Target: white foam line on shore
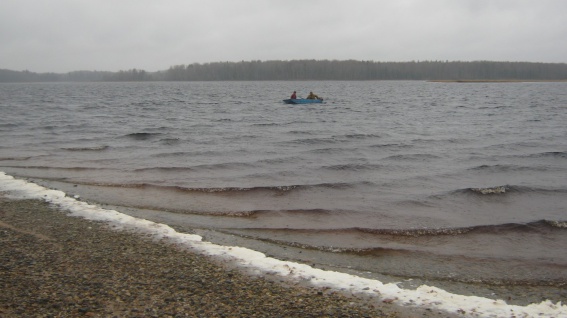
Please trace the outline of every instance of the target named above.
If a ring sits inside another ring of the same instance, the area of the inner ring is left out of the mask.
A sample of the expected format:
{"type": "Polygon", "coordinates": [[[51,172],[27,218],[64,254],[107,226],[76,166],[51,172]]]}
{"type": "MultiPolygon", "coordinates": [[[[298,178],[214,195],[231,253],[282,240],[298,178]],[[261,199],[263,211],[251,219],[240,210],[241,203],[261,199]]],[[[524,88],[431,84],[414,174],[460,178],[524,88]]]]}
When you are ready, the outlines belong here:
{"type": "Polygon", "coordinates": [[[134,230],[150,234],[159,239],[163,239],[192,248],[204,254],[233,260],[242,266],[252,269],[260,273],[271,274],[297,280],[306,281],[317,287],[323,287],[390,300],[399,305],[434,309],[459,314],[465,317],[567,317],[567,305],[555,304],[548,300],[535,304],[524,306],[510,305],[502,300],[494,300],[481,297],[453,294],[439,288],[423,285],[414,290],[403,289],[392,283],[384,284],[379,281],[338,272],[322,270],[303,264],[279,260],[269,257],[262,253],[246,248],[231,246],[223,246],[204,241],[197,235],[179,233],[167,225],[129,216],[114,210],[109,210],[68,197],[63,191],[51,190],[30,182],[14,178],[0,171],[0,192],[11,199],[41,199],[53,204],[64,210],[69,211],[71,216],[79,216],[87,219],[107,222],[116,228],[134,230]]]}

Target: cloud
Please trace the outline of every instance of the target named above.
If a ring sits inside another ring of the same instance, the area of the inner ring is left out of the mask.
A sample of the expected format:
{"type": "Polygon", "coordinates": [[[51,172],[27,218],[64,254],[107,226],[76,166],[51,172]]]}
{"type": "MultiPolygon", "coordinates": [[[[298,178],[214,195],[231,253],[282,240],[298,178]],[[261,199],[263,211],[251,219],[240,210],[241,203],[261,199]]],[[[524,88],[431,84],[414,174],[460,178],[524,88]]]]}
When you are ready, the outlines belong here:
{"type": "Polygon", "coordinates": [[[547,62],[566,62],[567,50],[564,40],[567,36],[567,25],[564,21],[564,14],[567,10],[567,1],[559,0],[528,1],[524,0],[396,0],[310,1],[288,0],[250,0],[232,1],[210,0],[96,0],[3,0],[0,5],[0,68],[61,72],[81,69],[114,71],[135,68],[151,71],[166,69],[171,65],[222,61],[290,59],[350,59],[392,61],[423,60],[500,60],[547,62]]]}

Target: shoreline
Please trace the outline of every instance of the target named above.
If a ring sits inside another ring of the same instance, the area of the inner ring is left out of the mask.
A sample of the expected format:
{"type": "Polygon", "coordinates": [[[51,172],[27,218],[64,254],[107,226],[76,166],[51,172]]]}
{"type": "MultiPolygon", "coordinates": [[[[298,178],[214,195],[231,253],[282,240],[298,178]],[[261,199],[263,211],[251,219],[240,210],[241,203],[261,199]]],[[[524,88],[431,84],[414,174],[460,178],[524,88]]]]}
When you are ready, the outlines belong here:
{"type": "Polygon", "coordinates": [[[504,79],[496,80],[484,80],[480,79],[478,80],[428,80],[428,82],[443,83],[542,83],[563,82],[567,82],[567,80],[531,80],[527,79],[523,80],[513,80],[515,79],[509,80],[504,79]]]}
{"type": "MultiPolygon", "coordinates": [[[[394,263],[401,267],[408,267],[408,264],[412,264],[407,275],[396,275],[389,272],[365,268],[361,268],[359,264],[370,261],[364,257],[351,254],[340,256],[335,253],[285,246],[281,247],[265,242],[258,242],[254,239],[249,239],[232,234],[218,235],[215,230],[192,230],[186,227],[175,227],[178,232],[193,233],[203,236],[206,241],[220,245],[235,245],[255,250],[282,260],[303,264],[311,264],[312,267],[330,271],[342,272],[379,281],[385,284],[391,283],[408,290],[414,290],[421,285],[435,286],[453,294],[482,297],[496,301],[505,300],[508,305],[526,306],[548,300],[554,303],[565,301],[567,297],[567,289],[564,281],[536,281],[491,279],[487,278],[482,280],[455,280],[450,278],[436,277],[416,272],[411,274],[411,269],[420,266],[429,268],[430,272],[442,270],[436,264],[417,259],[412,254],[405,257],[393,257],[388,261],[394,263]]],[[[508,266],[516,266],[520,263],[512,263],[508,266]]]]}
{"type": "Polygon", "coordinates": [[[308,317],[331,316],[368,317],[451,317],[449,313],[413,307],[401,307],[391,303],[345,295],[328,290],[302,286],[297,283],[279,281],[259,276],[252,276],[204,256],[182,249],[170,243],[152,241],[140,234],[113,230],[105,223],[71,216],[39,200],[12,200],[0,197],[0,231],[3,293],[0,297],[0,315],[4,317],[53,315],[103,317],[109,316],[132,317],[146,316],[153,317],[229,316],[234,317],[266,316],[297,316],[308,317]]]}
{"type": "MultiPolygon", "coordinates": [[[[419,286],[398,286],[401,282],[387,283],[355,273],[351,274],[319,269],[305,264],[276,259],[255,250],[243,247],[231,240],[221,246],[204,240],[190,231],[178,232],[167,225],[109,210],[77,200],[60,191],[52,190],[1,174],[3,182],[0,186],[0,234],[6,235],[0,257],[11,262],[4,267],[12,280],[4,285],[12,287],[7,293],[21,298],[14,301],[7,295],[0,296],[0,308],[17,308],[16,316],[27,311],[14,304],[27,303],[37,292],[36,281],[44,282],[39,286],[57,286],[46,292],[47,296],[33,302],[42,304],[51,302],[50,295],[56,298],[56,303],[49,306],[57,309],[74,304],[85,297],[75,296],[75,302],[55,297],[59,290],[69,291],[63,295],[82,295],[76,285],[87,285],[86,290],[90,290],[90,279],[95,278],[95,295],[87,294],[87,299],[94,300],[97,310],[107,310],[102,316],[106,316],[119,306],[103,296],[108,296],[107,290],[126,292],[128,304],[120,296],[115,299],[123,307],[135,307],[135,312],[120,313],[120,317],[129,315],[134,316],[142,309],[147,313],[164,308],[171,308],[169,303],[178,301],[175,315],[165,312],[143,316],[249,316],[260,312],[260,316],[291,316],[406,317],[487,317],[512,315],[554,317],[567,314],[567,307],[561,303],[565,290],[551,291],[541,287],[526,292],[542,300],[524,305],[507,304],[507,298],[477,297],[477,287],[456,294],[427,283],[419,286]],[[24,244],[25,239],[10,238],[10,231],[35,238],[33,244],[24,244]],[[179,297],[180,290],[192,290],[189,296],[208,300],[198,302],[193,299],[189,305],[186,297],[179,297]],[[33,252],[25,254],[31,261],[19,260],[18,253],[28,249],[33,252]],[[255,308],[257,303],[270,304],[266,311],[255,308]],[[60,261],[54,270],[52,262],[40,261],[44,258],[60,261]],[[54,251],[49,242],[55,238],[59,247],[54,251]],[[34,267],[39,259],[41,264],[29,274],[27,266],[34,267]],[[193,281],[201,282],[198,286],[186,287],[193,281]],[[234,277],[242,279],[233,289],[234,277]],[[289,304],[301,303],[290,312],[289,304]],[[209,302],[219,302],[211,311],[209,302]],[[219,313],[220,309],[228,300],[229,306],[219,313]],[[559,303],[551,300],[559,296],[559,303]],[[164,290],[170,293],[163,297],[164,290]],[[131,288],[136,295],[132,297],[131,288]]],[[[100,315],[83,306],[79,312],[92,316],[100,315]]]]}

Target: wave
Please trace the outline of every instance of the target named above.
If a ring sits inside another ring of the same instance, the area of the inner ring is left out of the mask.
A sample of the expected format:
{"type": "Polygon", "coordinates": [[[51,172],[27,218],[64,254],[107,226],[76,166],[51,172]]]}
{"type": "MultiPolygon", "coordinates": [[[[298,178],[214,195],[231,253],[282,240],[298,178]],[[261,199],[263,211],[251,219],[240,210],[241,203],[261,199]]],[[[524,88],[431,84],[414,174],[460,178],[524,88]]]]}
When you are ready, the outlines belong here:
{"type": "MultiPolygon", "coordinates": [[[[567,159],[567,152],[563,151],[550,151],[548,152],[527,153],[521,154],[515,154],[503,155],[502,158],[525,159],[545,159],[547,158],[552,159],[556,158],[557,159],[567,159]]],[[[534,144],[513,144],[511,145],[503,145],[505,146],[497,145],[492,147],[500,149],[504,147],[509,148],[513,146],[517,146],[518,145],[522,147],[536,147],[540,145],[534,144]]]]}
{"type": "Polygon", "coordinates": [[[82,147],[76,147],[62,148],[63,150],[70,151],[103,151],[109,149],[110,147],[106,145],[101,145],[103,146],[82,147]]]}
{"type": "MultiPolygon", "coordinates": [[[[227,162],[229,163],[205,164],[184,167],[180,166],[166,167],[152,167],[138,168],[133,170],[134,172],[151,171],[180,171],[184,170],[186,171],[209,170],[234,169],[253,168],[257,166],[249,163],[233,162],[227,162]]],[[[162,157],[171,156],[187,156],[187,153],[180,152],[180,153],[157,155],[155,156],[157,157],[164,156],[162,157]]]]}
{"type": "Polygon", "coordinates": [[[321,183],[323,184],[301,185],[292,185],[270,186],[244,187],[232,187],[210,188],[193,188],[175,187],[179,190],[191,192],[221,193],[255,192],[260,191],[266,191],[280,193],[284,193],[293,191],[298,190],[303,190],[319,188],[336,189],[342,189],[351,188],[353,185],[349,183],[321,183]]]}
{"type": "MultiPolygon", "coordinates": [[[[116,170],[114,169],[110,168],[106,168],[84,167],[65,167],[43,166],[9,166],[5,165],[2,167],[6,167],[18,169],[25,169],[52,170],[73,171],[92,171],[111,170],[116,170]]],[[[48,180],[50,178],[41,177],[44,179],[48,180]]]]}
{"type": "Polygon", "coordinates": [[[203,156],[209,156],[213,157],[218,156],[222,153],[220,151],[210,150],[208,151],[186,151],[168,152],[164,152],[150,155],[150,157],[158,158],[177,157],[203,156]]]}
{"type": "Polygon", "coordinates": [[[53,125],[47,125],[43,126],[37,126],[29,129],[34,130],[55,130],[60,128],[59,126],[53,125]]]}
{"type": "MultiPolygon", "coordinates": [[[[235,120],[230,118],[221,118],[217,119],[214,119],[211,121],[216,122],[236,122],[239,120],[235,120]]],[[[227,112],[223,112],[221,113],[225,113],[227,112]]]]}
{"type": "Polygon", "coordinates": [[[554,158],[563,158],[567,159],[567,152],[563,152],[557,151],[559,152],[544,152],[533,154],[527,155],[527,157],[532,158],[543,158],[547,157],[554,158]]]}
{"type": "Polygon", "coordinates": [[[194,169],[187,167],[179,167],[173,166],[175,167],[159,167],[141,168],[135,169],[132,171],[137,172],[146,172],[150,171],[161,172],[176,172],[191,171],[194,169]]]}
{"type": "Polygon", "coordinates": [[[356,230],[364,233],[368,233],[380,235],[403,236],[417,237],[430,236],[452,236],[472,234],[500,234],[514,232],[526,233],[533,232],[539,232],[557,229],[567,229],[567,222],[561,221],[541,220],[527,223],[509,223],[493,225],[481,225],[468,227],[428,229],[371,229],[357,228],[356,230]]]}
{"type": "Polygon", "coordinates": [[[284,157],[270,158],[258,160],[257,163],[262,164],[268,164],[270,165],[279,164],[291,162],[297,162],[304,159],[298,156],[291,156],[289,157],[284,157]]]}
{"type": "Polygon", "coordinates": [[[315,135],[317,134],[311,131],[303,130],[291,130],[286,132],[287,134],[298,135],[315,135]]]}
{"type": "Polygon", "coordinates": [[[130,138],[136,140],[148,140],[152,139],[157,136],[162,135],[161,133],[155,133],[142,132],[138,133],[133,133],[125,135],[125,137],[130,138]]]}
{"type": "Polygon", "coordinates": [[[344,135],[338,135],[333,137],[337,138],[356,139],[365,139],[369,138],[373,139],[376,138],[382,138],[382,136],[375,134],[348,134],[344,135]]]}
{"type": "Polygon", "coordinates": [[[180,142],[180,138],[164,138],[159,141],[166,145],[171,145],[178,144],[180,142]]]}
{"type": "Polygon", "coordinates": [[[309,145],[326,144],[339,142],[333,137],[328,137],[326,138],[313,138],[295,139],[293,140],[280,142],[280,144],[292,144],[309,145]]]}
{"type": "Polygon", "coordinates": [[[344,135],[334,135],[330,137],[312,138],[308,138],[296,139],[289,141],[281,142],[287,144],[293,144],[312,145],[334,143],[339,143],[348,142],[353,140],[374,139],[381,138],[381,135],[371,134],[348,134],[344,135]]]}
{"type": "Polygon", "coordinates": [[[264,127],[281,126],[281,124],[277,123],[256,123],[251,125],[252,126],[264,127]]]}
{"type": "Polygon", "coordinates": [[[3,132],[5,130],[2,128],[9,128],[11,129],[15,127],[18,127],[22,124],[16,123],[0,123],[0,128],[3,132]]]}
{"type": "Polygon", "coordinates": [[[567,229],[567,221],[559,221],[545,220],[544,223],[545,221],[548,225],[556,228],[567,229]]]}
{"type": "Polygon", "coordinates": [[[31,156],[27,156],[25,157],[0,157],[0,161],[23,161],[28,160],[32,158],[31,156]]]}
{"type": "MultiPolygon", "coordinates": [[[[74,182],[72,183],[90,186],[127,188],[136,189],[151,189],[191,193],[216,194],[240,194],[256,192],[272,192],[276,194],[283,194],[298,190],[305,190],[321,188],[332,189],[347,189],[355,186],[358,184],[346,183],[329,183],[298,185],[284,185],[264,186],[242,187],[192,187],[161,185],[157,185],[149,183],[111,183],[89,182],[74,182]]],[[[172,167],[173,172],[174,171],[181,168],[172,167]]],[[[91,169],[89,168],[74,168],[77,169],[91,169]]],[[[143,171],[143,169],[138,169],[137,171],[143,171]]],[[[169,168],[160,168],[163,169],[171,169],[169,168]]],[[[369,182],[365,182],[362,184],[366,184],[369,182]]]]}
{"type": "Polygon", "coordinates": [[[372,164],[341,164],[337,165],[323,166],[320,168],[324,170],[341,171],[358,171],[373,170],[377,170],[383,168],[383,166],[382,165],[372,164]]]}
{"type": "Polygon", "coordinates": [[[406,154],[402,155],[395,155],[384,158],[384,160],[404,160],[417,161],[421,161],[433,159],[439,159],[440,157],[435,155],[429,154],[406,154]]]}
{"type": "Polygon", "coordinates": [[[489,194],[503,194],[507,192],[510,188],[506,186],[496,186],[498,187],[478,188],[468,188],[467,190],[475,193],[479,193],[484,195],[489,194]]]}
{"type": "Polygon", "coordinates": [[[530,167],[526,166],[511,165],[501,164],[495,165],[482,165],[473,167],[466,170],[473,171],[484,171],[492,173],[499,172],[508,172],[529,171],[549,171],[549,168],[544,167],[540,166],[534,166],[530,167]]]}
{"type": "Polygon", "coordinates": [[[255,218],[264,215],[278,214],[281,213],[291,214],[295,216],[306,215],[328,215],[342,212],[338,211],[334,211],[322,209],[296,209],[294,210],[256,210],[234,211],[208,212],[203,212],[202,214],[218,216],[234,217],[255,218]]]}
{"type": "Polygon", "coordinates": [[[208,169],[212,170],[221,169],[235,169],[250,168],[254,168],[257,166],[256,165],[248,163],[236,162],[224,162],[226,163],[206,164],[192,166],[189,168],[196,169],[208,169]]]}
{"type": "Polygon", "coordinates": [[[372,148],[398,148],[396,149],[405,148],[411,148],[415,147],[413,145],[397,143],[390,143],[386,144],[375,144],[367,147],[372,148]]]}
{"type": "MultiPolygon", "coordinates": [[[[437,236],[451,235],[451,236],[463,234],[471,232],[474,228],[434,228],[426,229],[428,228],[420,229],[379,229],[356,227],[350,228],[317,229],[302,229],[280,228],[244,228],[239,230],[244,230],[270,232],[291,232],[297,235],[302,234],[328,234],[332,235],[349,234],[366,234],[380,236],[403,237],[414,237],[437,236]]],[[[255,211],[253,215],[261,213],[267,213],[264,211],[255,211]]]]}
{"type": "MultiPolygon", "coordinates": [[[[304,229],[282,228],[241,228],[238,230],[262,232],[286,232],[298,234],[328,234],[332,235],[349,234],[365,234],[379,236],[387,236],[391,238],[400,237],[424,237],[447,236],[458,236],[476,234],[496,234],[501,235],[507,233],[537,233],[551,231],[562,231],[567,230],[567,221],[543,220],[526,223],[510,223],[490,225],[481,225],[466,227],[444,228],[418,228],[396,229],[365,228],[361,227],[322,229],[304,229]]],[[[302,210],[297,210],[297,213],[334,213],[334,211],[302,210]]],[[[261,213],[266,213],[266,211],[251,211],[250,215],[261,213]]]]}
{"type": "MultiPolygon", "coordinates": [[[[286,186],[251,187],[193,187],[171,186],[165,186],[146,183],[131,183],[127,184],[111,183],[85,182],[75,182],[73,183],[92,186],[109,187],[128,188],[135,189],[150,189],[167,190],[180,192],[211,193],[240,193],[256,191],[288,192],[300,187],[292,185],[286,186]]],[[[140,171],[144,169],[138,169],[134,171],[140,171]]],[[[170,169],[179,169],[174,167],[170,169]]],[[[165,170],[169,168],[161,168],[165,170]]]]}
{"type": "MultiPolygon", "coordinates": [[[[303,250],[312,250],[335,253],[352,254],[361,255],[359,256],[375,255],[402,254],[408,254],[415,253],[415,251],[400,249],[379,247],[363,248],[346,247],[328,246],[321,245],[317,246],[310,244],[302,243],[291,241],[287,241],[270,238],[249,237],[253,239],[275,244],[292,247],[299,248],[303,250]]],[[[248,237],[247,235],[243,235],[239,234],[243,237],[248,237]]]]}
{"type": "Polygon", "coordinates": [[[504,195],[508,193],[522,194],[529,193],[543,193],[556,194],[567,193],[567,189],[554,188],[544,188],[532,187],[513,185],[502,185],[498,186],[475,188],[465,188],[450,192],[449,194],[462,194],[485,195],[504,195]]]}

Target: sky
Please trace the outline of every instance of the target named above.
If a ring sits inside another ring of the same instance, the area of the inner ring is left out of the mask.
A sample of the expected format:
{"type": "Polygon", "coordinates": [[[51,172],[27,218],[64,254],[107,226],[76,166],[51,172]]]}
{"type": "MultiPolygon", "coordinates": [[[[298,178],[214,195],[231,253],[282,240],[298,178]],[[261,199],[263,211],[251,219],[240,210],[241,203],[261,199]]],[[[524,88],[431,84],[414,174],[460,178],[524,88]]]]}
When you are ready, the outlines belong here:
{"type": "Polygon", "coordinates": [[[174,65],[230,61],[315,59],[320,60],[411,61],[476,61],[480,60],[567,63],[567,0],[243,0],[0,0],[0,69],[63,73],[77,70],[114,71],[135,69],[150,71],[165,70],[174,65]]]}

